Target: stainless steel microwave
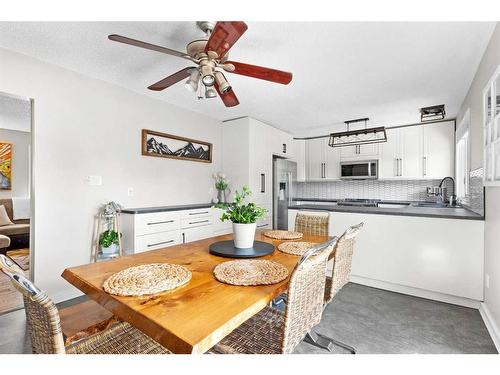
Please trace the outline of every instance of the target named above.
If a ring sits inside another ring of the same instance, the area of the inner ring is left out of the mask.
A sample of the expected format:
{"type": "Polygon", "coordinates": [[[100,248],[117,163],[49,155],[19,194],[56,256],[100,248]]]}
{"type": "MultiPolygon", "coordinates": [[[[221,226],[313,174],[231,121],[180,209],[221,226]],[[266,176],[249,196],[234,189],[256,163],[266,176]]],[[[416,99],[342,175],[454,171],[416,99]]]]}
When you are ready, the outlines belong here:
{"type": "Polygon", "coordinates": [[[340,179],[378,179],[378,160],[369,160],[367,161],[356,161],[340,162],[340,179]]]}

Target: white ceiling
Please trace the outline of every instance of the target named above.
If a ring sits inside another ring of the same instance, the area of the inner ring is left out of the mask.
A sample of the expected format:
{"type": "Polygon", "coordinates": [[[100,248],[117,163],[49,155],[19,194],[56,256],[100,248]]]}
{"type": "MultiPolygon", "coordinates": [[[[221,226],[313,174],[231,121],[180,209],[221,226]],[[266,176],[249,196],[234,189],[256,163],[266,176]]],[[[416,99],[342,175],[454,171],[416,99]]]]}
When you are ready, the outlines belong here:
{"type": "Polygon", "coordinates": [[[147,86],[188,65],[188,61],[159,53],[108,41],[107,34],[116,33],[183,51],[187,43],[203,35],[193,22],[172,22],[12,23],[0,22],[0,46],[29,55],[66,68],[125,87],[134,91],[222,120],[245,116],[251,116],[298,135],[318,134],[339,126],[345,120],[363,117],[371,117],[370,125],[392,125],[419,122],[419,107],[445,103],[448,117],[455,116],[463,100],[496,23],[443,22],[439,23],[267,22],[248,22],[248,30],[230,51],[230,59],[290,71],[295,75],[291,84],[286,86],[232,74],[228,77],[241,104],[233,108],[226,108],[219,99],[198,101],[180,83],[162,92],[150,92],[147,86]]]}

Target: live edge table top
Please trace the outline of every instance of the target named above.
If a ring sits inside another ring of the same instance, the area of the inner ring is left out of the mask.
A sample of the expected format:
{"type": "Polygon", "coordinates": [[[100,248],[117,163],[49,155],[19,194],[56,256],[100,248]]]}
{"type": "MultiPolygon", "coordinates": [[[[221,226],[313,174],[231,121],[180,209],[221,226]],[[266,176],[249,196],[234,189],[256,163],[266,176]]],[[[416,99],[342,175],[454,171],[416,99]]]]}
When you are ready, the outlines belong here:
{"type": "MultiPolygon", "coordinates": [[[[121,319],[126,321],[152,338],[174,353],[204,353],[241,324],[266,306],[274,298],[287,289],[288,278],[277,284],[261,286],[232,286],[217,281],[212,274],[215,265],[232,259],[215,256],[209,253],[209,245],[214,242],[232,239],[232,235],[224,235],[189,243],[122,257],[111,260],[66,269],[62,274],[63,278],[121,319]],[[183,265],[192,272],[192,278],[188,284],[167,292],[143,297],[121,297],[108,294],[102,288],[103,283],[109,276],[126,268],[148,263],[169,263],[183,265]]],[[[277,250],[277,246],[284,241],[264,237],[263,231],[257,231],[256,240],[272,243],[276,248],[272,254],[256,259],[269,259],[284,265],[291,273],[300,257],[285,254],[277,250]]],[[[326,242],[330,237],[305,235],[300,241],[308,241],[318,243],[326,242]]]]}

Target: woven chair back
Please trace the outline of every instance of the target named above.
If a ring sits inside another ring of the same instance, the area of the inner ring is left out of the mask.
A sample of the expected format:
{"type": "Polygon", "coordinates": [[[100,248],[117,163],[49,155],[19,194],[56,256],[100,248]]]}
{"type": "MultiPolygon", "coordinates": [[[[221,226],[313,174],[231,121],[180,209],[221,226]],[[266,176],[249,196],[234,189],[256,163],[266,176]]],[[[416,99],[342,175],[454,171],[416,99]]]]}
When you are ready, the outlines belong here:
{"type": "Polygon", "coordinates": [[[310,214],[298,213],[295,220],[295,231],[302,233],[306,235],[310,235],[327,236],[329,233],[329,214],[315,215],[310,214]]]}
{"type": "Polygon", "coordinates": [[[327,285],[325,289],[325,305],[332,301],[337,292],[346,284],[349,282],[352,266],[352,261],[355,238],[359,233],[364,224],[363,222],[359,224],[348,228],[339,239],[331,255],[334,259],[333,267],[331,277],[327,277],[327,285]]]}
{"type": "Polygon", "coordinates": [[[37,288],[32,282],[25,277],[22,270],[6,256],[0,254],[0,270],[9,277],[12,283],[23,295],[28,330],[31,338],[33,353],[42,354],[65,354],[65,349],[59,314],[55,305],[46,293],[37,288]]]}
{"type": "Polygon", "coordinates": [[[322,314],[325,285],[325,273],[328,257],[335,245],[337,237],[323,244],[318,245],[310,249],[307,253],[303,255],[291,275],[289,284],[287,305],[285,313],[285,321],[282,348],[283,353],[291,353],[294,349],[304,338],[309,331],[320,322],[322,314]]]}

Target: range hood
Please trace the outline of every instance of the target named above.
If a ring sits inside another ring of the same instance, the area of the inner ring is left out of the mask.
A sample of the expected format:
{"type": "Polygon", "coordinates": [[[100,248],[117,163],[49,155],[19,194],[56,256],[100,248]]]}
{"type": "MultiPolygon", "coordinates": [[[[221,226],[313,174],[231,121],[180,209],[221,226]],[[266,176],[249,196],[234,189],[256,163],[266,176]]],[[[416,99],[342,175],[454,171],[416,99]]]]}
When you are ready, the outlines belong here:
{"type": "Polygon", "coordinates": [[[366,144],[379,143],[387,142],[387,136],[385,127],[379,127],[367,128],[367,122],[370,118],[360,118],[362,119],[349,120],[344,122],[346,125],[347,130],[342,132],[331,133],[330,136],[328,145],[331,147],[341,147],[366,144]],[[359,122],[364,122],[365,126],[363,129],[349,130],[350,124],[359,122]]]}

